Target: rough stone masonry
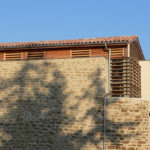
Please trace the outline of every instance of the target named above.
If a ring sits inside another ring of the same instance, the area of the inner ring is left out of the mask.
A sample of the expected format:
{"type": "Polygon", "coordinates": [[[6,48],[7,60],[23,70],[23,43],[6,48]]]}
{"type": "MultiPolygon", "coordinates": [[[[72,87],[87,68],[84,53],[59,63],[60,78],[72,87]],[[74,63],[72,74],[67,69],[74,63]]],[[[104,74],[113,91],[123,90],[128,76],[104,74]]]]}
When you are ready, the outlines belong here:
{"type": "MultiPolygon", "coordinates": [[[[103,97],[108,88],[108,60],[104,57],[95,57],[91,58],[59,59],[36,60],[26,61],[1,61],[0,64],[0,149],[3,150],[98,150],[103,149],[103,97]]],[[[115,150],[115,149],[126,150],[148,150],[149,116],[148,117],[149,107],[149,102],[141,99],[125,98],[107,98],[106,113],[106,149],[115,150]]]]}

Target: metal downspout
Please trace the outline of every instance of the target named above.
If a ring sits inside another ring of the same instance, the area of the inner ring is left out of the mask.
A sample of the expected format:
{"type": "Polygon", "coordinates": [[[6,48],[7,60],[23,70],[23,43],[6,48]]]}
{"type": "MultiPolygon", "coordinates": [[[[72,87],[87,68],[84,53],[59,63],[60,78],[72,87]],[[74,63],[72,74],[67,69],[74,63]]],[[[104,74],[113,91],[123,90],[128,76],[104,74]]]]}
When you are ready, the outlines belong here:
{"type": "Polygon", "coordinates": [[[104,113],[103,117],[104,121],[103,128],[103,150],[106,150],[106,98],[109,94],[110,96],[111,88],[110,74],[111,76],[110,72],[111,73],[110,71],[111,67],[110,69],[111,57],[111,53],[108,47],[107,48],[107,44],[105,42],[105,47],[108,51],[108,94],[107,92],[104,96],[104,106],[103,104],[104,109],[103,107],[104,111],[103,113],[104,113]]]}

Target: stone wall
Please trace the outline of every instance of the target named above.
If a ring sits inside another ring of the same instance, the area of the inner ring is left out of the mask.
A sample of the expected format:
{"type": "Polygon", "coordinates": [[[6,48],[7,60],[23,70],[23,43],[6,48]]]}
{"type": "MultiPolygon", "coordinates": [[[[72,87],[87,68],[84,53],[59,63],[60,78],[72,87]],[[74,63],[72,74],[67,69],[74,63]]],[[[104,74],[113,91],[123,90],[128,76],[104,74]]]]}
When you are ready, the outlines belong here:
{"type": "MultiPolygon", "coordinates": [[[[93,58],[57,59],[26,61],[0,61],[0,67],[1,71],[0,76],[0,145],[0,150],[97,150],[102,149],[103,145],[103,95],[107,92],[108,78],[108,62],[106,58],[102,57],[97,57],[93,58]]],[[[149,105],[148,101],[137,99],[112,98],[107,100],[106,113],[106,145],[107,149],[116,149],[129,150],[136,149],[143,150],[148,150],[148,119],[149,105]]]]}
{"type": "Polygon", "coordinates": [[[138,98],[111,98],[107,100],[107,105],[106,109],[107,109],[106,132],[107,142],[106,141],[107,148],[105,149],[109,149],[130,150],[150,150],[149,143],[149,101],[138,98]]]}
{"type": "MultiPolygon", "coordinates": [[[[105,89],[107,89],[108,67],[108,62],[106,58],[102,57],[94,57],[96,58],[56,59],[39,60],[29,61],[1,61],[0,64],[0,107],[0,149],[3,150],[67,150],[84,149],[89,140],[93,145],[92,138],[96,135],[95,127],[97,115],[99,111],[99,106],[96,104],[99,103],[99,97],[105,93],[105,89]]],[[[99,139],[95,142],[99,144],[99,139]]],[[[101,122],[102,124],[102,119],[100,115],[101,122]]]]}

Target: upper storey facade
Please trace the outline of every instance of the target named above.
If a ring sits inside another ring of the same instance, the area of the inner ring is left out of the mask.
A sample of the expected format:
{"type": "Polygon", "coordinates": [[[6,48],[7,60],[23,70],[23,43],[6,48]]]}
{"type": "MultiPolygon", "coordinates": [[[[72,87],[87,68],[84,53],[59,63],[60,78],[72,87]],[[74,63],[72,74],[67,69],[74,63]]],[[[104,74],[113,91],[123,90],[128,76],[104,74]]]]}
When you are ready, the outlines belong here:
{"type": "Polygon", "coordinates": [[[39,59],[71,58],[75,58],[82,57],[80,58],[89,57],[98,57],[102,56],[108,58],[108,49],[110,50],[111,58],[110,75],[111,95],[114,97],[141,97],[141,68],[139,64],[139,60],[145,60],[139,41],[137,36],[120,36],[118,37],[92,38],[86,39],[65,40],[55,41],[47,41],[27,42],[5,43],[0,43],[0,61],[10,61],[14,60],[15,61],[39,59]]]}
{"type": "Polygon", "coordinates": [[[105,42],[111,51],[111,57],[130,57],[134,59],[135,60],[144,60],[144,56],[137,36],[121,36],[119,37],[114,37],[98,38],[82,39],[70,40],[50,41],[25,42],[7,43],[0,43],[0,60],[17,60],[36,59],[40,59],[59,58],[88,57],[103,56],[107,57],[108,56],[108,52],[106,48],[105,47],[105,42]]]}

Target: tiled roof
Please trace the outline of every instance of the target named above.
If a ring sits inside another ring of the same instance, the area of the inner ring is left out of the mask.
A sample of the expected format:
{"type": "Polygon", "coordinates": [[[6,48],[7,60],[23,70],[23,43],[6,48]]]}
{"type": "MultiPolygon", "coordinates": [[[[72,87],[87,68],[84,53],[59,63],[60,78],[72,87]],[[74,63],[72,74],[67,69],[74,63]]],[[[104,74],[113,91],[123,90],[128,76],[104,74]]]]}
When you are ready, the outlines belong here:
{"type": "Polygon", "coordinates": [[[117,36],[115,37],[105,37],[95,38],[81,39],[65,40],[48,41],[43,41],[27,42],[23,42],[7,43],[0,43],[0,48],[12,48],[19,47],[17,48],[22,47],[29,47],[46,46],[52,46],[65,45],[82,44],[91,44],[89,43],[93,44],[107,42],[113,43],[114,42],[129,42],[133,40],[134,39],[138,39],[138,37],[136,36],[117,36]]]}

